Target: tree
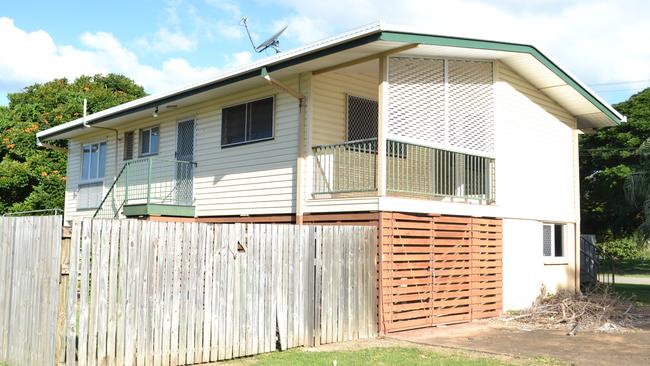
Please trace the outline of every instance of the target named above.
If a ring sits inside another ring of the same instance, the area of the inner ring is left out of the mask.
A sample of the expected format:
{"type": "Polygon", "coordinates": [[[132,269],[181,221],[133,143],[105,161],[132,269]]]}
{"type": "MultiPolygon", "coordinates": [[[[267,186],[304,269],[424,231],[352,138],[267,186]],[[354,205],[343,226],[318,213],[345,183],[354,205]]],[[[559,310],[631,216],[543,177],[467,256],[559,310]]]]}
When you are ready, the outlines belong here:
{"type": "Polygon", "coordinates": [[[580,142],[581,208],[583,232],[596,234],[601,241],[632,235],[643,221],[643,213],[634,205],[626,204],[625,183],[629,175],[636,171],[646,170],[639,149],[650,136],[650,88],[632,96],[626,101],[613,106],[628,118],[628,122],[615,126],[600,129],[594,133],[582,135],[580,142]]]}
{"type": "MultiPolygon", "coordinates": [[[[7,107],[0,107],[0,129],[2,136],[0,143],[0,213],[63,207],[66,175],[66,153],[37,147],[35,141],[36,132],[80,117],[83,112],[83,98],[88,99],[88,112],[93,113],[142,97],[146,95],[143,88],[124,76],[113,74],[106,75],[82,76],[71,82],[64,78],[26,87],[21,92],[8,94],[9,103],[7,107]]],[[[56,141],[52,143],[65,148],[66,141],[56,141]]]]}

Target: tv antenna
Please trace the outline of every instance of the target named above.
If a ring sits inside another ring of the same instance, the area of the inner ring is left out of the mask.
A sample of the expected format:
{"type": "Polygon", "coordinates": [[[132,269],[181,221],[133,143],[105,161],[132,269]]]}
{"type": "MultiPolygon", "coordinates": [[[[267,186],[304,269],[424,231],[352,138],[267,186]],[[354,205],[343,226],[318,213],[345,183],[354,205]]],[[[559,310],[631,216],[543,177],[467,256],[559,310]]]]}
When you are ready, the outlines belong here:
{"type": "Polygon", "coordinates": [[[248,19],[244,16],[239,23],[245,28],[252,46],[256,53],[260,53],[266,50],[271,47],[275,50],[276,54],[280,52],[279,36],[287,29],[288,25],[284,26],[272,36],[268,38],[268,39],[257,46],[256,47],[254,43],[247,25],[248,19]]]}

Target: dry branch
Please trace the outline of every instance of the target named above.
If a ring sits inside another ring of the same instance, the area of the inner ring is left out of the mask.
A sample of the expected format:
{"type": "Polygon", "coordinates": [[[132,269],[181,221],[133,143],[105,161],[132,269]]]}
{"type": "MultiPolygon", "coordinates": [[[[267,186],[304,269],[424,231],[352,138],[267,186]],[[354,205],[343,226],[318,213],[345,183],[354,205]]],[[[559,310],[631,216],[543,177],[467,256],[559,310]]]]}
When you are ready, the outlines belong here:
{"type": "Polygon", "coordinates": [[[578,331],[591,330],[613,330],[629,328],[634,328],[643,323],[648,321],[648,317],[643,315],[639,308],[629,299],[615,292],[609,287],[600,287],[584,294],[578,294],[568,291],[562,291],[553,295],[548,295],[543,287],[541,293],[530,308],[516,316],[504,319],[508,321],[513,321],[537,328],[550,329],[564,329],[568,331],[567,335],[575,335],[578,331]]]}

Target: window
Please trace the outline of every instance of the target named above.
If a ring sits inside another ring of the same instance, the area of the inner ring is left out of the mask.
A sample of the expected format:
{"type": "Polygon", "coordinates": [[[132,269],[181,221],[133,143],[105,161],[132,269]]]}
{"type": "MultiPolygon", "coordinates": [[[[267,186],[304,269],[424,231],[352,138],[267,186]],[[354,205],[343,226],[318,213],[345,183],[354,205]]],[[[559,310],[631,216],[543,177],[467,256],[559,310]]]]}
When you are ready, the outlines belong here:
{"type": "Polygon", "coordinates": [[[564,257],[564,224],[543,224],[543,255],[546,257],[564,257]]]}
{"type": "Polygon", "coordinates": [[[347,140],[352,141],[377,138],[378,130],[378,105],[377,101],[349,95],[347,97],[347,140]]]}
{"type": "Polygon", "coordinates": [[[124,161],[133,159],[134,137],[134,131],[124,132],[124,155],[123,159],[124,161]]]}
{"type": "Polygon", "coordinates": [[[97,208],[101,202],[103,195],[103,179],[105,174],[106,152],[106,142],[100,143],[82,145],[82,158],[81,177],[79,186],[78,207],[80,209],[97,208]]]}
{"type": "Polygon", "coordinates": [[[97,181],[103,179],[105,171],[106,149],[106,142],[82,145],[82,169],[81,182],[88,182],[97,181]]]}
{"type": "Polygon", "coordinates": [[[238,105],[225,108],[222,111],[222,146],[234,145],[239,144],[270,139],[273,138],[274,108],[274,97],[267,98],[238,105]]]}
{"type": "Polygon", "coordinates": [[[140,155],[143,156],[155,155],[158,154],[159,144],[159,127],[149,127],[151,128],[142,129],[140,132],[140,155]]]}

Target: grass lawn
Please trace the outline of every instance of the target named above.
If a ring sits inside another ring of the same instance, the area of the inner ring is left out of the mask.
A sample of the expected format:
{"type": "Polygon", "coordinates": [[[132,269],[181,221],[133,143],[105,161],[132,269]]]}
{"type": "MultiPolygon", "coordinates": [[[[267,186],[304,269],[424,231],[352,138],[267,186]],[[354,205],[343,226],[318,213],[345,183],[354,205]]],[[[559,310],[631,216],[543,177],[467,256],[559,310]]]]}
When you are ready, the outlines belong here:
{"type": "Polygon", "coordinates": [[[229,365],[262,365],[266,366],[283,365],[313,365],[332,366],[335,360],[338,366],[351,365],[369,365],[386,366],[391,365],[408,366],[412,365],[477,366],[533,365],[559,365],[555,360],[543,358],[528,360],[519,360],[515,363],[496,358],[479,357],[452,353],[444,354],[417,347],[376,347],[356,350],[317,352],[304,350],[299,348],[282,352],[275,352],[234,361],[229,365]]]}
{"type": "MultiPolygon", "coordinates": [[[[615,264],[615,273],[620,275],[641,276],[646,277],[650,277],[650,259],[646,258],[638,259],[630,260],[620,261],[615,264]]],[[[605,263],[602,268],[603,271],[608,271],[609,268],[605,263]]]]}
{"type": "Polygon", "coordinates": [[[616,291],[623,294],[627,296],[634,296],[634,299],[638,302],[645,305],[650,305],[650,285],[624,284],[620,284],[616,283],[614,287],[616,291]]]}

